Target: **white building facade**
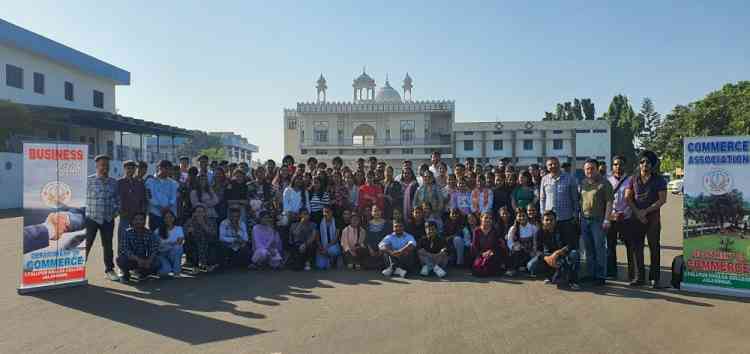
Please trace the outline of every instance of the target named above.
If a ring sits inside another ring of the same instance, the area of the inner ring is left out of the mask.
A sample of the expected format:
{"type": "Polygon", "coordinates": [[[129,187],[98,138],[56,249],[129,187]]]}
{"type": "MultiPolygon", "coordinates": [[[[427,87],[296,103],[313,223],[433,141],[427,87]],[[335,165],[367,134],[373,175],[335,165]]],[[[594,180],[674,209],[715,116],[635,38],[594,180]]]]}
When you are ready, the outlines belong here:
{"type": "Polygon", "coordinates": [[[611,131],[609,123],[603,120],[585,120],[581,121],[473,122],[455,122],[454,147],[456,159],[463,161],[470,156],[479,162],[496,165],[503,159],[507,158],[519,166],[528,166],[535,163],[543,164],[546,158],[550,156],[558,157],[562,163],[568,162],[577,169],[581,169],[586,159],[592,158],[609,163],[611,156],[611,131]]]}
{"type": "Polygon", "coordinates": [[[231,132],[210,132],[209,135],[221,137],[223,148],[224,149],[227,161],[236,163],[245,162],[251,165],[252,159],[252,154],[259,151],[258,146],[249,143],[245,137],[231,132]]]}
{"type": "Polygon", "coordinates": [[[363,70],[362,74],[353,81],[353,100],[349,102],[328,102],[326,97],[327,83],[322,74],[317,83],[317,100],[313,103],[298,103],[296,109],[284,109],[284,153],[292,156],[299,162],[313,156],[322,161],[329,161],[339,155],[347,165],[361,157],[374,156],[398,167],[403,160],[411,160],[416,163],[429,160],[432,151],[440,151],[443,158],[453,159],[452,136],[455,114],[455,101],[445,100],[415,101],[412,94],[413,80],[407,73],[402,86],[403,98],[390,84],[387,77],[384,86],[377,88],[374,80],[363,70]]]}

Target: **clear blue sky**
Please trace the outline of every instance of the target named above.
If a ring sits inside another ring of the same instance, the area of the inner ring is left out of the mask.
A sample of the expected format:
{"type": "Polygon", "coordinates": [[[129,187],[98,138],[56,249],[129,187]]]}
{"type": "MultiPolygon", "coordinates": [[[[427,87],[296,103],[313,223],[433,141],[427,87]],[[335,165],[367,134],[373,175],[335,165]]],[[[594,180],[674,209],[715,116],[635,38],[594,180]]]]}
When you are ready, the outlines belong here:
{"type": "Polygon", "coordinates": [[[615,1],[562,1],[558,3],[513,1],[501,4],[495,2],[443,1],[412,2],[350,1],[336,4],[329,1],[284,2],[210,1],[107,1],[32,1],[4,2],[2,18],[131,71],[132,84],[117,91],[117,106],[122,114],[192,129],[236,131],[261,147],[260,157],[280,159],[282,152],[282,109],[315,98],[314,82],[322,71],[329,83],[328,100],[351,100],[351,80],[360,73],[364,64],[380,86],[388,73],[394,86],[399,86],[407,70],[414,79],[416,99],[455,99],[458,121],[538,120],[558,102],[589,96],[595,102],[598,115],[605,110],[614,94],[626,93],[637,110],[643,97],[651,97],[661,113],[700,98],[724,84],[750,78],[750,5],[745,1],[615,1]]]}

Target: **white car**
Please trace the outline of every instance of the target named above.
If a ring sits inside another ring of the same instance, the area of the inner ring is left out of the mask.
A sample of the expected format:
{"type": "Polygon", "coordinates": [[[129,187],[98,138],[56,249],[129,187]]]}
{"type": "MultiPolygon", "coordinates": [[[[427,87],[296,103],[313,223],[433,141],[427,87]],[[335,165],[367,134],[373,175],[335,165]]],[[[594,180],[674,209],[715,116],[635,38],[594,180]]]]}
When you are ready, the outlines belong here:
{"type": "Polygon", "coordinates": [[[667,186],[667,190],[674,194],[682,194],[683,192],[683,179],[677,179],[670,181],[667,186]]]}

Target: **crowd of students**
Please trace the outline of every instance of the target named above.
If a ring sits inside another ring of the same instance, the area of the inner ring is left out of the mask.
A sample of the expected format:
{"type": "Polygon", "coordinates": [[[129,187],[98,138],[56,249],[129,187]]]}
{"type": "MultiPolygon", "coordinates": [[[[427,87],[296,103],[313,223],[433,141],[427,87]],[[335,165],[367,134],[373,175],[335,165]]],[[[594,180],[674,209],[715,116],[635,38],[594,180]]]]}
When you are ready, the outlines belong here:
{"type": "Polygon", "coordinates": [[[288,155],[279,166],[272,160],[251,170],[247,164],[210,161],[207,156],[198,156],[194,167],[188,157],[179,158],[179,165],[160,160],[151,176],[146,162],[124,161],[124,176],[118,180],[109,177],[109,157],[96,156],[96,174],[88,178],[86,221],[87,257],[97,235],[101,234],[106,277],[127,282],[155,275],[174,278],[183,272],[200,273],[235,267],[302,270],[341,268],[381,271],[385,277],[414,275],[445,277],[451,268],[468,268],[474,276],[515,276],[522,272],[562,287],[579,288],[580,240],[583,240],[590,283],[595,286],[605,284],[605,279],[617,276],[617,240],[627,245],[628,278],[633,286],[645,285],[644,239],[648,237],[652,265],[648,279],[659,288],[659,265],[660,211],[666,199],[666,181],[657,173],[658,159],[651,151],[642,152],[633,175],[625,173],[626,159],[616,155],[609,175],[603,162],[588,159],[584,165],[584,178],[579,181],[554,157],[548,157],[543,167],[535,164],[521,171],[506,162],[496,166],[482,166],[471,159],[448,166],[435,151],[430,162],[414,167],[411,161],[404,161],[397,177],[392,166],[373,157],[357,160],[355,166],[345,166],[341,158],[333,158],[331,166],[312,157],[298,164],[288,155]],[[119,216],[116,258],[112,247],[115,221],[119,216]]]}

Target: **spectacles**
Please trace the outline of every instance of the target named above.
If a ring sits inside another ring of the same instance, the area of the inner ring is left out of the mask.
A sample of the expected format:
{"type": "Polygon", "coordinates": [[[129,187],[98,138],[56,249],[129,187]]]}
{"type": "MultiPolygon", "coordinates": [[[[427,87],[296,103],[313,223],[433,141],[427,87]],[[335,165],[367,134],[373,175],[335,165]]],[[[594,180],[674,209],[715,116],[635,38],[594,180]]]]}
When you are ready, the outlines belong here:
{"type": "Polygon", "coordinates": [[[645,159],[643,160],[642,161],[641,159],[640,164],[650,164],[650,161],[645,159]]]}

